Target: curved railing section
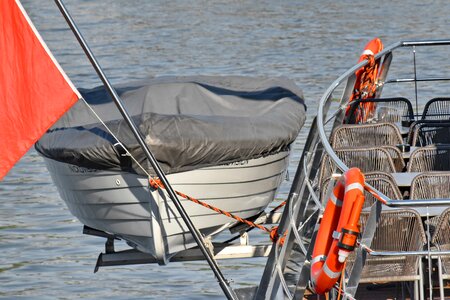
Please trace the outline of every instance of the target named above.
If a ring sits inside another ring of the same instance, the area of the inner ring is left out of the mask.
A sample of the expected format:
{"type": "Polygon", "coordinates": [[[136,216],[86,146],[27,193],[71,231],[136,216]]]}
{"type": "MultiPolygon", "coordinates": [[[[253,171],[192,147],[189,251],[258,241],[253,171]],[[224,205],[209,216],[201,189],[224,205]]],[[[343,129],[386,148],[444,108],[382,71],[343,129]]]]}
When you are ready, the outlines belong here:
{"type": "MultiPolygon", "coordinates": [[[[333,128],[343,123],[347,106],[352,95],[356,80],[356,71],[367,65],[369,61],[362,61],[348,70],[333,82],[320,99],[317,116],[313,122],[304,147],[297,172],[293,181],[286,208],[283,214],[278,228],[279,232],[285,233],[286,238],[283,245],[276,244],[269,257],[256,295],[258,299],[276,299],[282,294],[285,299],[301,299],[307,289],[311,290],[310,281],[310,273],[312,261],[312,250],[315,243],[318,221],[323,210],[322,200],[327,199],[331,193],[333,184],[329,183],[326,192],[320,181],[320,169],[324,155],[328,156],[333,165],[332,178],[340,177],[333,170],[344,172],[353,166],[348,166],[341,160],[333,149],[329,141],[333,128]]],[[[439,40],[435,41],[404,41],[392,45],[375,55],[375,59],[380,61],[380,69],[375,96],[379,98],[382,92],[389,94],[391,86],[409,84],[414,87],[407,90],[416,101],[416,112],[419,106],[417,101],[421,83],[442,84],[437,81],[442,81],[448,85],[450,75],[437,77],[435,71],[424,77],[418,77],[417,74],[428,74],[432,68],[423,73],[418,71],[422,66],[423,56],[419,56],[420,60],[416,59],[416,51],[440,46],[445,47],[446,54],[440,58],[447,59],[450,40],[439,40]],[[404,72],[391,77],[392,72],[397,71],[398,63],[405,54],[412,63],[408,66],[400,65],[404,72]],[[413,71],[410,78],[403,78],[402,74],[413,71]]],[[[433,255],[448,255],[448,251],[431,251],[429,238],[427,247],[425,251],[396,252],[378,252],[370,249],[377,225],[378,218],[383,204],[396,207],[405,206],[418,207],[416,206],[450,205],[450,199],[405,200],[391,199],[366,183],[366,189],[377,195],[379,202],[369,207],[370,213],[356,251],[355,259],[347,280],[343,280],[344,288],[334,287],[348,299],[353,299],[359,284],[365,256],[415,255],[427,257],[430,265],[433,255]]],[[[439,66],[434,67],[439,70],[439,66]]]]}
{"type": "MultiPolygon", "coordinates": [[[[345,83],[346,85],[343,95],[340,100],[339,110],[333,113],[333,117],[339,119],[339,114],[343,114],[349,102],[349,96],[353,87],[355,78],[355,72],[368,64],[368,61],[364,61],[349,69],[333,82],[320,99],[317,116],[317,127],[320,140],[324,149],[336,166],[343,172],[349,169],[349,166],[345,165],[343,161],[336,155],[329,141],[325,128],[326,124],[329,124],[332,119],[327,119],[330,103],[333,99],[332,95],[338,87],[345,83]]],[[[450,40],[433,40],[431,41],[403,41],[389,46],[376,55],[375,59],[385,62],[390,60],[394,51],[400,48],[411,48],[415,56],[415,47],[446,46],[450,46],[450,40]]],[[[450,204],[450,200],[446,199],[406,200],[394,200],[389,198],[379,191],[369,185],[367,186],[382,198],[387,206],[418,206],[445,205],[450,204]]],[[[428,78],[422,78],[418,79],[416,75],[416,67],[414,64],[414,69],[415,75],[413,79],[404,80],[398,79],[392,80],[389,82],[431,81],[449,81],[450,77],[428,78]]],[[[380,78],[383,80],[379,84],[380,92],[385,83],[384,78],[380,78]]],[[[415,92],[417,100],[417,88],[415,92]]],[[[386,74],[388,70],[385,70],[386,74]]]]}
{"type": "MultiPolygon", "coordinates": [[[[413,83],[414,89],[413,94],[416,101],[416,113],[418,113],[418,83],[442,81],[450,81],[450,76],[436,76],[420,78],[416,75],[419,73],[416,61],[416,51],[425,47],[450,46],[450,40],[439,40],[435,41],[406,41],[397,43],[386,48],[374,57],[381,62],[380,81],[377,86],[377,98],[381,94],[381,90],[388,84],[395,83],[413,83]],[[386,80],[387,74],[395,53],[405,48],[411,50],[413,76],[409,78],[398,78],[386,80]]],[[[364,61],[349,69],[331,84],[320,100],[317,117],[317,130],[321,146],[330,159],[341,172],[345,172],[352,166],[348,166],[340,159],[331,146],[327,132],[327,126],[341,124],[349,101],[355,81],[355,72],[369,63],[364,61]],[[337,99],[332,96],[344,85],[342,96],[338,100],[338,109],[329,115],[330,108],[337,99]]],[[[378,222],[381,205],[373,205],[367,222],[365,231],[362,236],[353,267],[348,278],[347,285],[342,291],[349,298],[354,297],[361,277],[361,273],[364,266],[365,255],[378,256],[407,255],[428,257],[428,266],[431,270],[432,257],[438,257],[442,255],[448,255],[450,251],[440,251],[432,250],[429,239],[425,251],[382,252],[372,251],[370,247],[378,222]]],[[[425,199],[419,200],[411,199],[407,200],[391,199],[366,183],[366,189],[373,192],[383,205],[392,207],[445,206],[450,206],[450,199],[425,199]]],[[[418,287],[422,299],[425,290],[418,287]]],[[[432,285],[431,272],[428,277],[429,284],[432,285]]],[[[428,226],[426,231],[429,238],[431,235],[428,226]]],[[[428,208],[426,218],[429,223],[428,208]]],[[[433,296],[430,288],[430,298],[433,296]]],[[[435,70],[439,70],[438,65],[435,70]]],[[[319,154],[323,158],[323,153],[319,154]]]]}

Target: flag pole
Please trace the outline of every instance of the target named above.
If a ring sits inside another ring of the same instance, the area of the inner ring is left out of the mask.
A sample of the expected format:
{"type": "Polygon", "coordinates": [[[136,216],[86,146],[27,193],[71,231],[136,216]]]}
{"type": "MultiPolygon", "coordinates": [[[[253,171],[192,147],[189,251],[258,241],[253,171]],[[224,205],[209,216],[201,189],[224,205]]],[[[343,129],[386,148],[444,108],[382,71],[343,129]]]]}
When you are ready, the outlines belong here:
{"type": "Polygon", "coordinates": [[[228,299],[238,299],[236,294],[230,286],[228,282],[224,277],[212,255],[206,247],[204,239],[196,228],[189,216],[186,212],[167,179],[162,169],[147,145],[141,133],[127,111],[120,98],[110,83],[86,42],[77,27],[70,14],[61,0],[55,0],[55,2],[68,24],[78,41],[92,65],[113,99],[120,112],[127,123],[159,178],[165,187],[169,195],[180,215],[184,221],[215,275],[218,280],[221,287],[228,299]]]}

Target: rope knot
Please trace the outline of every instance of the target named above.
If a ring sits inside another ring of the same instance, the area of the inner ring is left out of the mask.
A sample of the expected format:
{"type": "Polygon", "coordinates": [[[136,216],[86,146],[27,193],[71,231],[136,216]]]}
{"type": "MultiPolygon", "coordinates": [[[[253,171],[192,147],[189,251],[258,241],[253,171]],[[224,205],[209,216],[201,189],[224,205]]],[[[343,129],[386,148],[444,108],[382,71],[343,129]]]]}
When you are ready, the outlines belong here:
{"type": "Polygon", "coordinates": [[[281,245],[283,245],[285,240],[285,237],[287,232],[280,237],[279,233],[278,232],[278,226],[275,226],[271,229],[270,233],[270,237],[273,243],[277,242],[281,245]]]}
{"type": "Polygon", "coordinates": [[[149,184],[152,188],[156,190],[160,188],[161,187],[163,187],[162,183],[159,178],[154,178],[150,177],[149,180],[149,184]]]}

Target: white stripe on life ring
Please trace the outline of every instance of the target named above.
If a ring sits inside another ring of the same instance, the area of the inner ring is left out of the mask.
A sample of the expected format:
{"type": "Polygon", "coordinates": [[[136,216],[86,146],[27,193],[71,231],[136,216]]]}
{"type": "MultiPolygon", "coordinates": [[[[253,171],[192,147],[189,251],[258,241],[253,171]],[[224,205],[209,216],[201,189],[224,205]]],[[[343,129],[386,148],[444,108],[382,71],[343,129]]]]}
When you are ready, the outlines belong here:
{"type": "Polygon", "coordinates": [[[369,49],[365,49],[362,54],[363,55],[374,55],[373,51],[372,51],[369,49]]]}
{"type": "Polygon", "coordinates": [[[324,255],[318,255],[311,260],[311,265],[313,265],[318,262],[323,261],[324,261],[326,260],[326,256],[324,255]]]}
{"type": "Polygon", "coordinates": [[[334,191],[331,195],[329,200],[331,200],[335,206],[340,207],[342,207],[343,203],[342,200],[338,199],[337,198],[334,194],[334,191]]]}
{"type": "Polygon", "coordinates": [[[323,270],[329,278],[333,278],[334,279],[339,277],[341,273],[340,271],[338,272],[334,272],[328,267],[326,263],[325,263],[323,267],[323,270]]]}
{"type": "Polygon", "coordinates": [[[356,182],[348,185],[346,185],[345,189],[345,193],[346,193],[351,190],[355,189],[359,189],[362,192],[364,192],[364,188],[363,187],[360,183],[356,182]]]}

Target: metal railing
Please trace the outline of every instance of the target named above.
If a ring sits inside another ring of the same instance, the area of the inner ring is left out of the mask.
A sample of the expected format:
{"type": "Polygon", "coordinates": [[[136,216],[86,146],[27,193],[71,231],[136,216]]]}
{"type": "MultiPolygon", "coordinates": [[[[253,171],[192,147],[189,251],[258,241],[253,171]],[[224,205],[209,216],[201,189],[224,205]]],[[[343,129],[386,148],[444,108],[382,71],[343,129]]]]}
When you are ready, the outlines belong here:
{"type": "MultiPolygon", "coordinates": [[[[342,124],[347,106],[356,80],[355,72],[366,65],[368,61],[363,61],[348,70],[332,83],[320,99],[317,116],[309,134],[303,153],[293,186],[288,198],[289,204],[286,208],[279,227],[288,232],[285,244],[280,247],[273,247],[257,293],[257,298],[277,298],[302,299],[304,293],[308,286],[311,254],[314,243],[316,230],[310,230],[315,227],[322,208],[317,205],[320,193],[320,187],[318,169],[324,154],[328,154],[337,171],[344,172],[350,168],[337,156],[329,142],[330,129],[342,124]],[[289,263],[295,256],[297,260],[297,279],[293,279],[287,276],[289,263]],[[339,97],[333,96],[338,92],[343,94],[339,97]],[[299,230],[296,234],[290,232],[299,230]]],[[[388,84],[414,83],[414,93],[416,100],[416,111],[417,113],[418,82],[427,82],[446,81],[450,80],[450,76],[430,77],[417,78],[416,48],[436,46],[450,46],[450,40],[438,40],[436,41],[409,41],[399,42],[387,47],[374,57],[381,62],[380,81],[377,87],[377,98],[381,94],[381,90],[388,84]],[[387,75],[393,59],[393,53],[408,47],[413,53],[414,77],[410,78],[387,79],[387,75]]],[[[364,265],[364,258],[369,252],[370,246],[375,233],[377,221],[381,210],[381,203],[372,206],[365,231],[362,235],[361,241],[352,270],[349,276],[344,296],[350,299],[354,297],[358,286],[362,269],[364,265]]],[[[370,185],[366,186],[379,195],[385,205],[392,207],[444,205],[450,205],[450,199],[405,200],[391,199],[370,185]]],[[[428,256],[430,261],[436,255],[448,254],[448,252],[432,252],[428,244],[428,250],[406,254],[409,255],[428,256]]],[[[372,251],[373,256],[392,255],[399,253],[372,251]]]]}
{"type": "MultiPolygon", "coordinates": [[[[355,72],[366,65],[368,61],[363,61],[348,70],[333,82],[321,98],[318,109],[317,118],[317,123],[318,133],[323,147],[326,152],[339,169],[344,172],[350,168],[337,156],[332,147],[325,131],[325,124],[329,123],[332,119],[326,119],[328,111],[329,103],[332,99],[332,95],[336,88],[347,81],[346,91],[350,90],[354,84],[355,72]]],[[[433,41],[407,41],[399,42],[386,48],[374,57],[385,61],[387,56],[392,54],[393,51],[402,47],[412,47],[414,48],[418,46],[422,47],[427,46],[450,46],[450,40],[437,40],[433,41]]],[[[430,205],[437,205],[450,204],[450,200],[437,199],[398,201],[390,199],[374,188],[369,186],[382,197],[386,201],[385,205],[395,207],[395,206],[430,205]]],[[[391,82],[398,82],[434,81],[438,80],[443,81],[450,80],[450,77],[441,77],[439,78],[433,78],[409,79],[405,80],[401,79],[392,79],[379,83],[379,87],[391,82]]],[[[333,113],[332,118],[341,119],[337,116],[343,113],[349,102],[349,98],[345,91],[343,96],[340,100],[339,110],[333,113]]],[[[417,89],[414,94],[417,96],[417,89]]]]}
{"type": "MultiPolygon", "coordinates": [[[[370,251],[370,245],[374,235],[381,206],[377,204],[371,212],[366,230],[363,235],[364,244],[357,253],[354,266],[350,274],[347,287],[345,293],[350,296],[354,296],[356,292],[364,263],[363,259],[364,253],[374,256],[408,255],[427,256],[430,270],[431,268],[431,257],[435,257],[441,255],[449,255],[448,251],[431,251],[429,242],[425,251],[405,252],[394,252],[370,251]]],[[[337,156],[329,142],[328,137],[326,133],[325,126],[331,120],[326,118],[329,106],[328,102],[332,99],[332,95],[339,86],[346,82],[346,92],[354,85],[354,75],[356,71],[367,64],[366,60],[351,68],[342,75],[330,86],[322,97],[319,104],[317,119],[317,125],[320,141],[325,151],[339,170],[345,172],[349,167],[337,156]]],[[[414,93],[416,101],[416,114],[419,106],[417,105],[418,93],[417,82],[424,82],[445,81],[450,80],[450,77],[439,77],[417,78],[416,55],[416,47],[443,46],[450,46],[450,40],[440,40],[438,41],[407,41],[398,43],[388,47],[374,57],[382,62],[387,61],[391,62],[393,52],[397,49],[407,47],[412,48],[414,68],[414,79],[392,79],[385,81],[386,78],[379,78],[383,81],[379,84],[379,89],[388,83],[397,83],[414,82],[414,93]]],[[[441,199],[401,200],[391,199],[380,192],[370,185],[366,184],[369,189],[371,189],[380,196],[386,206],[393,207],[409,207],[443,205],[450,205],[450,199],[441,199]]],[[[338,111],[333,113],[335,120],[335,124],[339,124],[342,117],[348,104],[348,96],[345,91],[341,98],[338,111]]],[[[429,274],[429,281],[431,286],[431,274],[429,274]]],[[[432,289],[430,289],[430,299],[432,296],[432,289]]],[[[420,295],[423,296],[423,290],[420,295]]]]}

